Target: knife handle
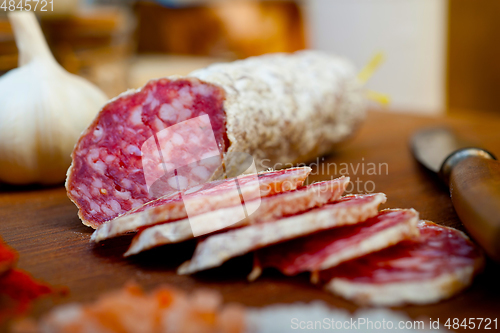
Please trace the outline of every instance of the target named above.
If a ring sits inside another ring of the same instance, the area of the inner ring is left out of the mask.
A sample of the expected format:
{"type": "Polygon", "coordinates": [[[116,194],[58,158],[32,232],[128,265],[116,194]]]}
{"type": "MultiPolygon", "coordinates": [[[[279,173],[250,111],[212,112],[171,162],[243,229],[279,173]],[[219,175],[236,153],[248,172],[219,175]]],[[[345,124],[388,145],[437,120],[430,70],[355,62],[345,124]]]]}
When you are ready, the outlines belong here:
{"type": "Polygon", "coordinates": [[[460,219],[469,233],[483,248],[488,255],[497,262],[500,262],[500,162],[493,159],[479,156],[470,156],[460,161],[452,168],[450,176],[450,192],[452,201],[455,209],[460,219]]]}

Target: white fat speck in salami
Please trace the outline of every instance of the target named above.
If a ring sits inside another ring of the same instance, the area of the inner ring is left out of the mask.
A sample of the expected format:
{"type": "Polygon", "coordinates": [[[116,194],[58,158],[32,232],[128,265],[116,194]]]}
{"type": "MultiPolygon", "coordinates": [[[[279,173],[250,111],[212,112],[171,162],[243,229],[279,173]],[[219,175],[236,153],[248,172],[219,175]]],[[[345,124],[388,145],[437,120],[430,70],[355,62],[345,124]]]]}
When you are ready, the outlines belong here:
{"type": "Polygon", "coordinates": [[[220,226],[229,226],[225,228],[232,228],[274,221],[284,217],[297,214],[339,199],[349,182],[349,178],[342,177],[338,179],[316,183],[300,188],[296,190],[283,193],[261,199],[256,212],[235,224],[231,224],[233,217],[237,215],[242,209],[241,205],[216,210],[200,215],[197,220],[187,219],[161,224],[144,229],[133,239],[129,249],[125,256],[136,254],[148,249],[162,245],[167,244],[180,242],[194,237],[192,229],[192,223],[202,223],[207,225],[206,229],[216,231],[222,229],[220,226]]]}
{"type": "MultiPolygon", "coordinates": [[[[98,227],[92,236],[92,240],[97,242],[159,223],[182,219],[189,217],[185,207],[186,199],[189,205],[189,216],[193,216],[222,208],[229,207],[241,204],[239,193],[236,188],[235,178],[208,183],[187,189],[182,195],[175,193],[150,202],[115,219],[107,222],[98,227]]],[[[301,167],[260,173],[256,176],[251,174],[240,176],[237,179],[242,195],[252,194],[257,186],[261,197],[271,196],[289,190],[293,190],[302,185],[311,171],[310,167],[301,167]],[[254,182],[258,178],[258,185],[254,182]]]]}
{"type": "Polygon", "coordinates": [[[257,269],[268,267],[274,267],[287,275],[294,275],[305,271],[316,272],[336,266],[342,263],[391,246],[405,240],[413,238],[418,236],[418,214],[414,209],[408,210],[384,210],[374,217],[353,226],[348,226],[331,229],[261,249],[255,252],[257,269]]]}
{"type": "Polygon", "coordinates": [[[396,306],[409,303],[418,304],[434,303],[454,295],[471,284],[474,276],[484,266],[484,258],[480,249],[468,239],[464,233],[455,229],[438,225],[427,221],[421,221],[418,225],[420,235],[416,240],[402,242],[392,247],[343,264],[320,273],[320,280],[327,282],[326,288],[336,294],[360,304],[378,306],[396,306]]]}
{"type": "MultiPolygon", "coordinates": [[[[205,147],[208,142],[202,138],[190,139],[189,131],[170,138],[169,143],[160,147],[163,156],[143,170],[144,153],[140,155],[131,146],[140,148],[149,138],[174,125],[205,115],[209,117],[218,151],[225,154],[226,176],[231,177],[239,175],[236,171],[241,164],[238,153],[250,154],[254,158],[256,170],[278,169],[311,160],[334,149],[335,145],[350,136],[364,116],[365,106],[361,83],[357,80],[355,67],[344,59],[316,51],[303,51],[292,54],[274,54],[251,58],[226,64],[217,64],[195,72],[184,78],[175,77],[152,80],[139,90],[122,94],[105,105],[94,121],[82,135],[72,155],[73,162],[68,172],[67,183],[68,195],[80,209],[79,215],[85,224],[95,227],[128,211],[138,202],[145,203],[174,189],[162,179],[152,193],[149,180],[157,178],[163,171],[155,166],[180,160],[193,160],[176,145],[205,147]],[[107,194],[85,196],[80,190],[82,185],[90,186],[96,178],[100,179],[107,194]],[[121,210],[91,211],[89,199],[102,207],[112,198],[120,203],[121,210]],[[130,192],[130,199],[115,196],[115,190],[130,192]],[[122,188],[120,184],[124,180],[129,181],[130,187],[122,188]],[[88,151],[93,151],[92,162],[87,159],[88,151]],[[146,172],[151,172],[152,177],[147,179],[146,172]]],[[[209,173],[186,167],[182,175],[187,186],[194,186],[214,170],[211,180],[219,178],[219,162],[204,164],[209,173]]]]}
{"type": "Polygon", "coordinates": [[[328,204],[310,211],[268,223],[258,224],[240,228],[211,236],[199,242],[192,259],[182,264],[178,270],[178,274],[189,274],[210,268],[219,266],[230,258],[242,255],[251,251],[283,241],[292,239],[323,230],[346,225],[356,224],[376,215],[378,211],[378,206],[387,200],[383,193],[365,195],[347,196],[334,203],[328,204]]]}

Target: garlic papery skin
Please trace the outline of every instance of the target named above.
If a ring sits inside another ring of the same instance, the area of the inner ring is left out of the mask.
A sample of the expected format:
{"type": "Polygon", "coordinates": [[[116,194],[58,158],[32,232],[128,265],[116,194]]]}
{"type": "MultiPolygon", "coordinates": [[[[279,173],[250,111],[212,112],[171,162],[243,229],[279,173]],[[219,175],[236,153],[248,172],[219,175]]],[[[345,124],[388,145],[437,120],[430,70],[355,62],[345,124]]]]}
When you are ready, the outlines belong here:
{"type": "Polygon", "coordinates": [[[92,121],[100,109],[107,101],[106,95],[98,88],[84,79],[65,71],[52,56],[44,38],[35,15],[31,12],[12,12],[8,14],[14,33],[19,51],[19,67],[8,72],[0,78],[0,181],[12,184],[56,184],[64,181],[71,159],[70,155],[81,133],[92,121]]]}

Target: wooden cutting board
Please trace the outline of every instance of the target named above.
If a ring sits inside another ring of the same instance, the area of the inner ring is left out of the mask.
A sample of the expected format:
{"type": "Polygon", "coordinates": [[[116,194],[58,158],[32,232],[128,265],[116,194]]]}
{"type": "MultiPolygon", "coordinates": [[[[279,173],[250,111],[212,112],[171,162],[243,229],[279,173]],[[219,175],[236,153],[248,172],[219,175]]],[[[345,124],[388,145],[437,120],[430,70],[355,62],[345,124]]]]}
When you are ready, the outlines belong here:
{"type": "MultiPolygon", "coordinates": [[[[19,252],[19,267],[28,271],[35,277],[51,284],[69,287],[70,295],[58,303],[93,300],[101,293],[121,286],[132,279],[147,289],[162,283],[172,284],[186,290],[203,287],[219,290],[227,301],[258,307],[277,303],[306,302],[314,300],[322,300],[332,305],[353,311],[357,307],[308,283],[307,273],[294,277],[285,277],[273,271],[266,271],[262,277],[250,284],[245,279],[251,268],[251,256],[245,256],[231,260],[222,267],[192,276],[179,276],[175,274],[176,267],[189,258],[195,248],[193,242],[159,248],[129,259],[120,258],[131,238],[127,236],[96,246],[88,241],[93,230],[81,224],[77,216],[77,209],[66,196],[65,189],[61,186],[50,188],[17,188],[0,185],[0,233],[4,241],[19,252]]],[[[447,191],[443,188],[413,160],[409,150],[409,138],[416,129],[428,125],[446,124],[463,136],[500,156],[500,117],[483,117],[471,113],[467,116],[451,118],[432,118],[382,112],[369,112],[367,120],[353,140],[340,147],[337,153],[321,160],[309,178],[310,182],[340,176],[347,166],[349,175],[354,182],[352,193],[376,190],[387,193],[388,201],[384,208],[416,208],[421,214],[421,218],[464,230],[454,211],[447,191]]],[[[488,261],[485,272],[477,277],[472,287],[454,298],[434,305],[398,308],[413,318],[440,318],[441,324],[449,318],[497,318],[500,310],[500,265],[488,261]]],[[[34,310],[35,315],[45,312],[53,303],[41,302],[34,310]]]]}

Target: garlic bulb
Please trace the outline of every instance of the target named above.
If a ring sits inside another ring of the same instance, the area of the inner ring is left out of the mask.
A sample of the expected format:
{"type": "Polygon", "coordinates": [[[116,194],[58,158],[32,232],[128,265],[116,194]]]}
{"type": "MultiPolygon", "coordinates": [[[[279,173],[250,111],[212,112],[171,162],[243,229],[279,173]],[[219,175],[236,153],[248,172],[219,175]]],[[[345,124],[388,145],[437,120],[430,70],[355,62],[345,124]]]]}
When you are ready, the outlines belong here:
{"type": "Polygon", "coordinates": [[[47,45],[36,18],[32,12],[13,12],[8,14],[15,36],[17,46],[19,50],[19,67],[0,77],[0,181],[13,184],[27,184],[31,183],[54,184],[63,181],[71,161],[71,152],[82,131],[88,126],[107,99],[102,91],[84,79],[66,72],[54,59],[47,45]]]}

